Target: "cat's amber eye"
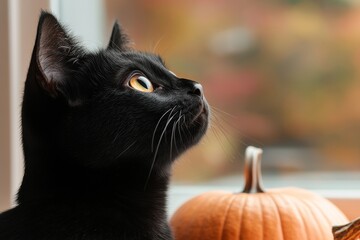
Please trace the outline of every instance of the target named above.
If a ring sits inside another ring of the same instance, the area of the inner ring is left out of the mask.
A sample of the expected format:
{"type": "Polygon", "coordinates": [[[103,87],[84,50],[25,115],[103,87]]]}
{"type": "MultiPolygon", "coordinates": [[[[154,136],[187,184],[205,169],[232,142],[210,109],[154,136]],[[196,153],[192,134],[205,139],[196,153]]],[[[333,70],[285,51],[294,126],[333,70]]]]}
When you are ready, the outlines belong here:
{"type": "Polygon", "coordinates": [[[150,80],[148,79],[144,76],[140,74],[134,74],[131,78],[129,82],[129,85],[136,90],[143,92],[152,92],[154,91],[154,87],[150,80]]]}

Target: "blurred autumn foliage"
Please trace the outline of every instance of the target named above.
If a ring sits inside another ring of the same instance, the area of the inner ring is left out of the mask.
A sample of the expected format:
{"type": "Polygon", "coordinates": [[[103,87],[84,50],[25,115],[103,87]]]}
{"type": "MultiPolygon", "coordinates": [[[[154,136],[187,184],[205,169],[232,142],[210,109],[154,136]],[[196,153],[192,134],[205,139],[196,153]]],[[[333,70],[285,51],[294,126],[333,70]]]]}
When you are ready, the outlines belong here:
{"type": "MultiPolygon", "coordinates": [[[[299,0],[277,1],[241,1],[237,0],[209,1],[200,0],[170,1],[161,0],[151,1],[113,1],[106,1],[109,25],[117,17],[134,40],[136,48],[146,51],[153,51],[163,56],[169,68],[178,75],[194,79],[202,83],[209,103],[213,106],[213,123],[208,135],[200,146],[185,154],[175,167],[175,180],[185,180],[202,181],[236,172],[237,164],[242,157],[241,153],[248,144],[253,144],[263,148],[300,149],[298,158],[289,157],[288,161],[298,161],[296,171],[360,170],[360,6],[357,1],[345,0],[303,1],[299,0]],[[310,149],[317,157],[312,158],[301,154],[303,149],[310,149]]],[[[271,161],[266,165],[271,171],[271,161]]]]}

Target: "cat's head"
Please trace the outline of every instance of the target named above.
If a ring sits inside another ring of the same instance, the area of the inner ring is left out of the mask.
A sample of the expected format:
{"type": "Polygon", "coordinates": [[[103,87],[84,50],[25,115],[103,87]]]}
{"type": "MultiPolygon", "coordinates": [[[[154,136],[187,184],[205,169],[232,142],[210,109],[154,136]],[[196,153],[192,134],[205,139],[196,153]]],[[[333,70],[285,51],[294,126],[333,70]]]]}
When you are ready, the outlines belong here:
{"type": "Polygon", "coordinates": [[[101,167],[112,166],[127,162],[141,164],[156,168],[158,164],[171,163],[174,158],[199,141],[206,131],[208,124],[209,109],[200,84],[190,80],[180,78],[168,70],[159,56],[135,51],[128,46],[128,38],[116,22],[114,25],[110,41],[107,48],[93,53],[86,52],[69,34],[52,14],[43,12],[40,18],[36,40],[25,88],[22,117],[25,159],[30,158],[38,151],[50,158],[55,154],[82,165],[93,167],[101,167]]]}

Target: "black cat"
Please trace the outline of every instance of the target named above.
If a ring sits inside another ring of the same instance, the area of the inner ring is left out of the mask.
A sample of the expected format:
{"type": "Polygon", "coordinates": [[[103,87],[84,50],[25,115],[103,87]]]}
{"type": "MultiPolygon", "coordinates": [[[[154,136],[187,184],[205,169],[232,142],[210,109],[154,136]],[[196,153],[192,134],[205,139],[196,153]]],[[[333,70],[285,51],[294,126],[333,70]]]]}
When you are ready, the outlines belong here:
{"type": "Polygon", "coordinates": [[[169,71],[159,57],[151,54],[136,52],[128,47],[128,41],[117,23],[115,23],[108,47],[95,53],[89,53],[83,50],[50,13],[42,12],[39,22],[35,44],[26,81],[22,110],[22,136],[25,161],[25,172],[22,184],[18,193],[18,206],[0,214],[0,240],[70,240],[172,239],[172,234],[167,222],[166,209],[166,195],[172,164],[175,158],[199,141],[206,131],[208,124],[209,109],[203,94],[201,85],[193,81],[179,78],[169,71]]]}

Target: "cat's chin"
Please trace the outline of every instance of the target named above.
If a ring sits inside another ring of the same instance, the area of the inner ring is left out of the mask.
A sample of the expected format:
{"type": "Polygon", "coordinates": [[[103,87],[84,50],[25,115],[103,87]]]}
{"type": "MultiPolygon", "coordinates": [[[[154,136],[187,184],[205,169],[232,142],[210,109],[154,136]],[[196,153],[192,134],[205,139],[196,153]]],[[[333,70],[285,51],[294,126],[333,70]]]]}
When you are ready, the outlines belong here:
{"type": "Polygon", "coordinates": [[[201,126],[205,125],[205,132],[202,134],[205,134],[209,122],[210,114],[209,106],[205,98],[204,98],[202,102],[198,112],[193,118],[191,122],[191,124],[197,124],[201,126]]]}
{"type": "Polygon", "coordinates": [[[200,141],[207,131],[209,125],[209,121],[210,115],[209,110],[207,106],[204,106],[204,108],[196,116],[192,121],[191,126],[192,124],[192,128],[193,136],[192,141],[190,145],[194,145],[198,143],[200,141]]]}
{"type": "Polygon", "coordinates": [[[207,124],[209,120],[209,111],[207,105],[204,104],[198,113],[199,114],[196,114],[192,121],[192,123],[195,122],[197,122],[201,124],[207,124]]]}

